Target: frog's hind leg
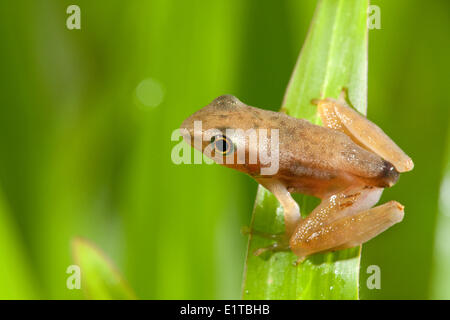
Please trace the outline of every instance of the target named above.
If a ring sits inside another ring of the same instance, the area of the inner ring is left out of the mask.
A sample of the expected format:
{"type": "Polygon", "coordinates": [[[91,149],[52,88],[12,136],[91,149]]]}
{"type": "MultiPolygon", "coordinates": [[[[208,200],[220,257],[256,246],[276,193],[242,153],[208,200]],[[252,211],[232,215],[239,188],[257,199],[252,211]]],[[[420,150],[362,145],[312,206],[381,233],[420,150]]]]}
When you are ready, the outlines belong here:
{"type": "Polygon", "coordinates": [[[346,103],[344,94],[337,100],[329,98],[321,100],[313,100],[313,104],[317,104],[319,113],[323,123],[326,126],[343,132],[353,139],[353,141],[364,148],[377,154],[394,165],[398,172],[404,172],[412,170],[414,165],[410,157],[405,154],[379,127],[360,114],[346,103]]]}
{"type": "Polygon", "coordinates": [[[404,206],[395,201],[389,201],[387,203],[359,213],[352,217],[347,217],[336,222],[334,228],[346,231],[342,233],[342,237],[347,240],[347,241],[340,245],[331,249],[332,250],[339,250],[353,247],[359,245],[368,241],[387,229],[394,224],[402,221],[404,214],[404,206]]]}
{"type": "Polygon", "coordinates": [[[364,188],[359,190],[355,189],[342,192],[323,200],[321,204],[305,219],[300,222],[295,232],[290,240],[290,249],[299,257],[299,261],[312,254],[320,252],[332,251],[345,248],[353,247],[369,240],[385,230],[394,224],[401,221],[403,217],[403,206],[396,202],[392,201],[380,206],[370,209],[378,200],[381,195],[382,189],[378,188],[364,188]]]}

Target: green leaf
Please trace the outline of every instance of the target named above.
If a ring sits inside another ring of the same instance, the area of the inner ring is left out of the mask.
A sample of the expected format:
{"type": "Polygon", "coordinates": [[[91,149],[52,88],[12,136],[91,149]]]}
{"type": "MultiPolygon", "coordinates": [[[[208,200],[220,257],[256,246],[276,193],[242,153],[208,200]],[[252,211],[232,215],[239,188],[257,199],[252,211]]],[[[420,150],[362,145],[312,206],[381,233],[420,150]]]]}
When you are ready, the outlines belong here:
{"type": "Polygon", "coordinates": [[[446,165],[444,169],[444,176],[440,188],[439,209],[437,219],[436,231],[433,256],[432,261],[432,267],[430,293],[432,299],[450,299],[450,275],[448,271],[450,268],[450,200],[449,196],[450,192],[450,127],[447,136],[447,148],[444,162],[446,165]]]}
{"type": "MultiPolygon", "coordinates": [[[[367,19],[368,1],[338,0],[324,0],[319,2],[310,29],[288,87],[281,110],[292,116],[309,120],[314,123],[321,124],[316,107],[309,102],[313,99],[331,97],[337,98],[344,88],[348,89],[348,97],[352,105],[362,113],[366,114],[367,82],[367,19]]],[[[243,291],[243,299],[358,299],[358,291],[360,252],[361,248],[357,247],[332,253],[314,255],[295,267],[296,256],[291,252],[266,253],[257,257],[252,254],[256,249],[270,245],[271,240],[250,235],[244,276],[243,291]]],[[[284,232],[283,211],[276,198],[264,188],[259,185],[251,225],[252,229],[273,233],[284,232]]],[[[301,195],[295,197],[299,204],[304,217],[319,203],[318,199],[301,195]]]]}
{"type": "Polygon", "coordinates": [[[103,252],[91,243],[86,240],[79,238],[75,238],[72,243],[73,256],[76,264],[80,267],[81,273],[81,287],[88,299],[99,299],[103,300],[110,299],[118,299],[122,300],[129,299],[137,299],[133,291],[114,265],[103,252]]]}
{"type": "Polygon", "coordinates": [[[0,299],[35,299],[37,296],[35,290],[36,286],[33,280],[33,275],[29,266],[29,262],[26,258],[25,251],[13,220],[10,215],[2,193],[0,193],[0,299]]]}

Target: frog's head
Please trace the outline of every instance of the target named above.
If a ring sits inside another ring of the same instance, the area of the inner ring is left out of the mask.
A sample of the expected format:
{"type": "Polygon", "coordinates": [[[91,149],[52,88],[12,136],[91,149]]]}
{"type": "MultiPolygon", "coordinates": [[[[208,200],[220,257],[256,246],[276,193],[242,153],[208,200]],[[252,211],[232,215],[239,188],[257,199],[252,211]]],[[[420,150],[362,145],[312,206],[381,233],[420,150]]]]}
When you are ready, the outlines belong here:
{"type": "Polygon", "coordinates": [[[189,132],[192,138],[196,134],[202,134],[205,132],[194,132],[194,126],[195,122],[201,122],[203,131],[216,128],[217,129],[233,128],[236,124],[236,118],[242,114],[241,110],[245,105],[235,97],[231,95],[224,95],[217,98],[207,105],[187,118],[181,125],[181,129],[190,131],[189,132]]]}
{"type": "Polygon", "coordinates": [[[232,95],[224,95],[215,99],[209,104],[192,115],[185,120],[180,127],[180,131],[185,141],[193,147],[201,152],[216,162],[245,172],[251,174],[255,171],[259,171],[259,167],[256,161],[250,162],[250,155],[257,155],[258,149],[256,139],[253,144],[249,135],[254,128],[255,122],[254,108],[248,106],[232,95]]]}

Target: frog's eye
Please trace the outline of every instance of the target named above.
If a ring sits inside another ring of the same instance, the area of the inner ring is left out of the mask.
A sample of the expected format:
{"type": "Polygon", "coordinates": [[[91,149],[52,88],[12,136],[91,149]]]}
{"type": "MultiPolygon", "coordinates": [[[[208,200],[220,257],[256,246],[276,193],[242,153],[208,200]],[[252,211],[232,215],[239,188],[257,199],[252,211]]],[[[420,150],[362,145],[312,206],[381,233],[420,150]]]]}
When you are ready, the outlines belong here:
{"type": "Polygon", "coordinates": [[[211,140],[212,143],[214,143],[214,148],[216,153],[223,155],[227,155],[231,154],[234,150],[234,145],[232,141],[228,138],[226,136],[220,135],[219,136],[213,137],[211,140]]]}

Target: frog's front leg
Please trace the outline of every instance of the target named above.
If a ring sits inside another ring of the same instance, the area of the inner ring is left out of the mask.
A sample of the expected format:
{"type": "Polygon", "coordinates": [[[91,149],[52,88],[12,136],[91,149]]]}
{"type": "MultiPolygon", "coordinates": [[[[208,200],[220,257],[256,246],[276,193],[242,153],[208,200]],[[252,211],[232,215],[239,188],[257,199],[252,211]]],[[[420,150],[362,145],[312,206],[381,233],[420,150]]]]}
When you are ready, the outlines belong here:
{"type": "Polygon", "coordinates": [[[300,209],[296,201],[292,197],[286,186],[279,181],[275,179],[267,178],[261,178],[257,181],[272,193],[273,193],[283,207],[284,214],[285,230],[285,236],[288,240],[296,228],[301,218],[300,213],[300,209]]]}
{"type": "Polygon", "coordinates": [[[314,253],[332,251],[357,246],[371,239],[394,224],[400,222],[403,218],[403,206],[393,200],[380,206],[370,209],[379,199],[383,189],[371,187],[358,188],[349,189],[324,199],[320,205],[305,219],[300,222],[290,240],[290,248],[298,257],[300,262],[306,257],[314,253]]]}

